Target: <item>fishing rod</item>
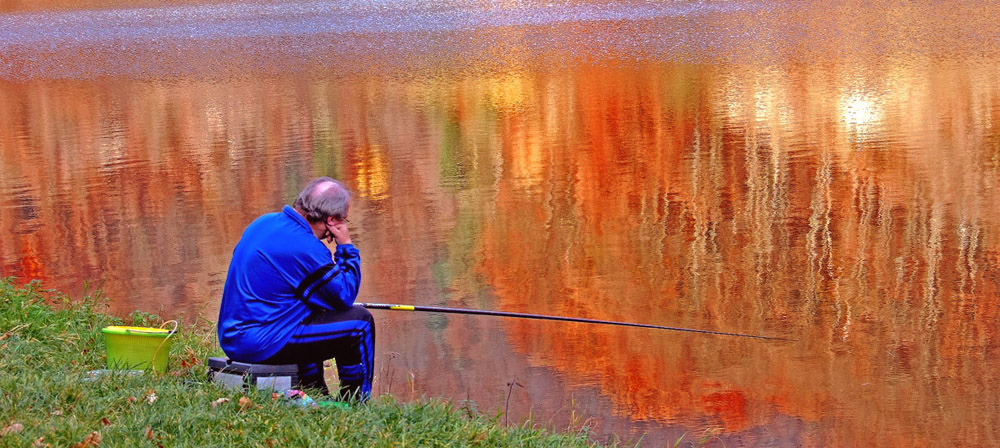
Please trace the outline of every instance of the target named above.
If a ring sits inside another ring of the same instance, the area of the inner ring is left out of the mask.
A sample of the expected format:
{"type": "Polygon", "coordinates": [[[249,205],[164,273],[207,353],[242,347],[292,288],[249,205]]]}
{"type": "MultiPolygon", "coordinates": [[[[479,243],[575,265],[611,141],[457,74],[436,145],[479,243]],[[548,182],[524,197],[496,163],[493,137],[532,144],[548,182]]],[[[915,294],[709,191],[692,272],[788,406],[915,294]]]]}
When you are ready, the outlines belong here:
{"type": "Polygon", "coordinates": [[[357,302],[354,304],[370,309],[378,309],[404,311],[432,312],[458,314],[495,316],[558,321],[613,325],[698,333],[715,335],[730,336],[782,341],[797,341],[796,339],[706,330],[626,322],[571,317],[509,312],[429,306],[371,303],[357,302]]]}

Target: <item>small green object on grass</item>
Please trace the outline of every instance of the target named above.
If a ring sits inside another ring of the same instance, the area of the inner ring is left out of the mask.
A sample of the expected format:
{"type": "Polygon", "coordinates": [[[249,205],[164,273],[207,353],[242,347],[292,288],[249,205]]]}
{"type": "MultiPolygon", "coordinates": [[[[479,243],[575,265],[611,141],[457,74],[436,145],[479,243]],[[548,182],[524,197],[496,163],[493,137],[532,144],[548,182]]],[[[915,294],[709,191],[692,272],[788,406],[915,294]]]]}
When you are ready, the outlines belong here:
{"type": "Polygon", "coordinates": [[[316,403],[321,408],[326,408],[347,409],[351,409],[350,404],[344,402],[329,400],[321,400],[316,403]]]}
{"type": "Polygon", "coordinates": [[[175,328],[171,330],[156,328],[121,326],[109,326],[102,329],[105,338],[107,350],[107,364],[109,369],[136,370],[145,370],[151,368],[155,371],[162,373],[166,372],[172,337],[176,332],[176,322],[175,328]]]}

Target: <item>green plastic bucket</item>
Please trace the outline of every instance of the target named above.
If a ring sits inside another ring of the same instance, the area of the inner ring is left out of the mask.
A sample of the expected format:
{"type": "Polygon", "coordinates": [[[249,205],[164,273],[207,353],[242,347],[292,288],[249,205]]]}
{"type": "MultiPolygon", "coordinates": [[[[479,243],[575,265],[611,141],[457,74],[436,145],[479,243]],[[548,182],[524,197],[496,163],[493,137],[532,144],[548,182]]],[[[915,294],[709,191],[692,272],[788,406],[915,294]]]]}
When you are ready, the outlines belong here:
{"type": "Polygon", "coordinates": [[[145,370],[151,368],[155,371],[163,373],[166,369],[172,338],[176,331],[176,327],[172,330],[156,328],[121,326],[110,326],[102,329],[105,338],[107,350],[107,364],[109,369],[132,370],[145,370]]]}

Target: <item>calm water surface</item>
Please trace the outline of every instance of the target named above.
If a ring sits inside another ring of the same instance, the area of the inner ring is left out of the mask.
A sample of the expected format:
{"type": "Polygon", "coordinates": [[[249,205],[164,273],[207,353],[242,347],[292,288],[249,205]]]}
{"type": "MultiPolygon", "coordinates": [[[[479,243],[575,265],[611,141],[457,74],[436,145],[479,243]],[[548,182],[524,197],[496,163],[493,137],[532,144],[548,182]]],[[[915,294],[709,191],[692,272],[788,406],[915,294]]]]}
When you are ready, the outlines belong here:
{"type": "Polygon", "coordinates": [[[0,264],[3,274],[79,294],[87,283],[104,287],[114,313],[142,310],[185,319],[214,320],[231,251],[247,223],[290,202],[304,183],[318,174],[344,179],[358,196],[351,217],[363,261],[362,300],[466,307],[619,320],[798,338],[792,343],[534,321],[378,312],[378,392],[403,398],[442,397],[489,415],[507,409],[512,423],[528,417],[554,429],[589,427],[597,440],[641,440],[650,446],[707,440],[708,446],[993,446],[1000,444],[1000,192],[1000,7],[994,2],[621,2],[160,2],[127,0],[106,2],[0,2],[0,264]]]}

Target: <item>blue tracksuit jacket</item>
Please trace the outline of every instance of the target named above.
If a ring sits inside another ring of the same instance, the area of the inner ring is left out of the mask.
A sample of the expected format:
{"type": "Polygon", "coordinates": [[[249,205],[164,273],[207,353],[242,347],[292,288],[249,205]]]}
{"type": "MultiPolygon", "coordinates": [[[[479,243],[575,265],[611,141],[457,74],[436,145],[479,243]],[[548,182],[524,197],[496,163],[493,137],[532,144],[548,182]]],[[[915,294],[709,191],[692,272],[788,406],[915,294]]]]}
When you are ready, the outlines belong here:
{"type": "Polygon", "coordinates": [[[274,355],[289,341],[296,326],[315,309],[343,310],[352,306],[357,295],[361,279],[359,251],[351,244],[337,245],[334,263],[329,249],[314,235],[305,218],[287,204],[281,212],[263,215],[248,226],[235,248],[224,288],[218,323],[218,335],[221,347],[231,359],[244,362],[260,362],[274,355]]]}

